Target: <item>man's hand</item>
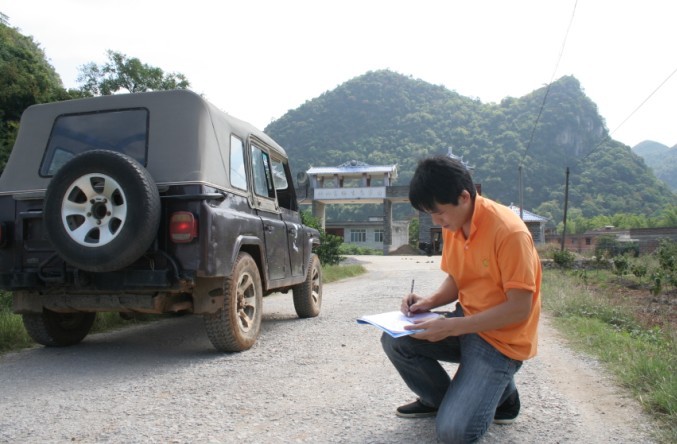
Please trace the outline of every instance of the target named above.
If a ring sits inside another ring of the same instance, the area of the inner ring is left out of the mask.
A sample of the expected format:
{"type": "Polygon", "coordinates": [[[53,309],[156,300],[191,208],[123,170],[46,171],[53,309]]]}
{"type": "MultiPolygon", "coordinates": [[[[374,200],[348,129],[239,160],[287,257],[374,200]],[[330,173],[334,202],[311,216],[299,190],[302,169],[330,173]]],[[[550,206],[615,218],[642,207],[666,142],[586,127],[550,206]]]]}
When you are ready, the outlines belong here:
{"type": "Polygon", "coordinates": [[[442,340],[450,336],[457,336],[463,334],[462,327],[464,318],[460,317],[445,318],[444,316],[440,316],[439,318],[425,321],[415,321],[413,325],[404,327],[408,330],[424,330],[411,336],[414,338],[434,342],[442,340]]]}
{"type": "Polygon", "coordinates": [[[426,312],[433,308],[434,308],[428,299],[413,293],[410,293],[402,299],[400,311],[406,316],[410,316],[414,314],[426,312]]]}
{"type": "Polygon", "coordinates": [[[457,300],[458,296],[458,289],[452,277],[448,275],[438,289],[433,293],[426,297],[420,296],[412,292],[402,299],[400,311],[407,316],[432,310],[434,308],[443,306],[451,303],[457,300]]]}

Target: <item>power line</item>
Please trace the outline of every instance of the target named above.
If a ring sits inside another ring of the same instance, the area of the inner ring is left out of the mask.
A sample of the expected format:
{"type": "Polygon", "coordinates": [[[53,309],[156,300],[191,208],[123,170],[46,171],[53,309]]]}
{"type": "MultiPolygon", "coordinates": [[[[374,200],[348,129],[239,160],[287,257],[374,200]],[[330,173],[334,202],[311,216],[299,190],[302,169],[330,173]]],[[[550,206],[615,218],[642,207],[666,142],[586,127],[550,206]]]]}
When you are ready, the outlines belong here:
{"type": "Polygon", "coordinates": [[[677,73],[677,67],[667,77],[667,78],[660,83],[649,95],[646,99],[644,99],[625,119],[610,133],[610,137],[612,135],[621,127],[652,97],[658,90],[664,86],[671,77],[677,73]]]}
{"type": "Polygon", "coordinates": [[[612,135],[617,131],[640,109],[671,79],[673,75],[677,74],[677,67],[644,99],[613,131],[610,132],[591,149],[591,151],[581,158],[576,162],[577,164],[586,159],[598,149],[601,145],[610,140],[612,135]]]}
{"type": "Polygon", "coordinates": [[[577,0],[575,0],[572,12],[565,34],[559,54],[553,71],[550,80],[547,85],[546,90],[531,132],[529,140],[525,149],[518,168],[519,180],[519,189],[518,191],[519,197],[520,219],[523,219],[523,209],[524,205],[523,198],[523,169],[524,161],[531,146],[533,141],[534,135],[541,117],[543,110],[545,106],[550,89],[562,58],[571,27],[574,19],[577,5],[577,0]]]}
{"type": "Polygon", "coordinates": [[[550,81],[547,85],[543,100],[539,109],[537,117],[533,125],[530,137],[520,163],[520,168],[521,168],[532,143],[537,126],[539,122],[546,103],[547,97],[562,58],[568,37],[575,15],[577,4],[577,0],[575,0],[572,12],[569,22],[555,66],[551,76],[550,81]]]}

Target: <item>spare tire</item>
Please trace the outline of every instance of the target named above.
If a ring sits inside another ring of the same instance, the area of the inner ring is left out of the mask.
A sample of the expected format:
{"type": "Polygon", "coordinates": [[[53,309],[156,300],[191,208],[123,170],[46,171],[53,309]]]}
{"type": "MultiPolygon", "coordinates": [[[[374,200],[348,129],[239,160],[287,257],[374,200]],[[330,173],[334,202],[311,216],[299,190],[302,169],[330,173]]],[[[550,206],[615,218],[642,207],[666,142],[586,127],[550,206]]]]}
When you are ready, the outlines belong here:
{"type": "Polygon", "coordinates": [[[68,263],[80,269],[95,272],[114,271],[128,266],[146,252],[156,236],[159,225],[161,208],[158,189],[148,171],[134,159],[124,154],[106,150],[92,150],[76,156],[57,171],[47,188],[43,215],[46,234],[58,254],[68,263]]]}

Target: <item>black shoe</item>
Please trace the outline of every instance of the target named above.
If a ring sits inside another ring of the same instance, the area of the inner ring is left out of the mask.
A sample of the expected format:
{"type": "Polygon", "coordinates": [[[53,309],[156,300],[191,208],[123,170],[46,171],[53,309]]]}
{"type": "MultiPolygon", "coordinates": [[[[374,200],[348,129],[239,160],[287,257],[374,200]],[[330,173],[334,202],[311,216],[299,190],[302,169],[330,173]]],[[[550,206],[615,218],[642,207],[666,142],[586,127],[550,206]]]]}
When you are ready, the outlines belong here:
{"type": "Polygon", "coordinates": [[[400,417],[413,418],[417,418],[434,416],[437,414],[438,408],[436,407],[431,407],[427,406],[418,399],[410,404],[408,404],[398,407],[396,411],[396,415],[400,417]]]}
{"type": "Polygon", "coordinates": [[[493,422],[496,424],[512,424],[518,416],[520,409],[520,404],[519,395],[517,391],[512,394],[500,405],[496,409],[493,422]]]}

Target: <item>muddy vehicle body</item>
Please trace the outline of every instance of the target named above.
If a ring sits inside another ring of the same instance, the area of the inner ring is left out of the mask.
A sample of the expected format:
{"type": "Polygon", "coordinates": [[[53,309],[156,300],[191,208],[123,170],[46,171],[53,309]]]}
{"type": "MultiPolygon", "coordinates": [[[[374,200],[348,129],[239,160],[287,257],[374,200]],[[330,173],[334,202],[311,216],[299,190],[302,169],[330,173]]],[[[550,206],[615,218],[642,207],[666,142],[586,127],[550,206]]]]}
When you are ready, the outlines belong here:
{"type": "Polygon", "coordinates": [[[191,91],[179,90],[91,98],[31,106],[22,115],[18,137],[0,180],[0,289],[13,292],[13,311],[22,315],[27,330],[36,342],[52,347],[78,343],[88,334],[97,312],[144,313],[191,313],[203,315],[208,336],[218,351],[240,351],[250,348],[259,336],[263,295],[292,290],[295,309],[300,318],[319,315],[322,292],[321,266],[312,249],[319,244],[319,231],[302,224],[287,156],[283,148],[260,130],[225,113],[191,91]]]}

